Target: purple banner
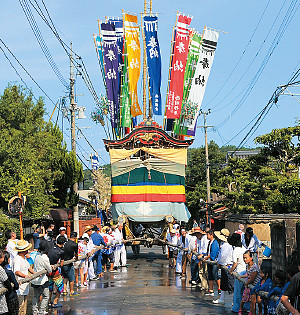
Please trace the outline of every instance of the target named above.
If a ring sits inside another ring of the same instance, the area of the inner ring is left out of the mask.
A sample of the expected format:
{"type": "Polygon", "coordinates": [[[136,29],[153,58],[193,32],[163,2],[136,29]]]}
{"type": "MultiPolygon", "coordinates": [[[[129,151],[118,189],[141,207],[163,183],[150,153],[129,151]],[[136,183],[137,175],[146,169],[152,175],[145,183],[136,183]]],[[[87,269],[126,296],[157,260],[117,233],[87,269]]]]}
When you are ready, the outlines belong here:
{"type": "Polygon", "coordinates": [[[118,125],[119,101],[119,74],[118,67],[119,63],[118,56],[118,50],[117,39],[114,25],[107,23],[101,23],[101,34],[103,41],[103,53],[105,73],[107,88],[107,98],[109,105],[109,112],[110,112],[112,128],[117,129],[118,125]]]}

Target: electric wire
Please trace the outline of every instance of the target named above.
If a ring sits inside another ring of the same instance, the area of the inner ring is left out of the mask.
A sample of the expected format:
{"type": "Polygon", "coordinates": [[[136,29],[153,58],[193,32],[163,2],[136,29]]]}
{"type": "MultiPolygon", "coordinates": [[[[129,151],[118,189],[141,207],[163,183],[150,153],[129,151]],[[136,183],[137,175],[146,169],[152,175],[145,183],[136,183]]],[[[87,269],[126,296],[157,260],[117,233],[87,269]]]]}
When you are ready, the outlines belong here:
{"type": "MultiPolygon", "coordinates": [[[[241,94],[241,93],[247,89],[247,86],[239,93],[237,97],[236,97],[221,108],[217,110],[215,110],[219,105],[223,103],[223,101],[227,99],[230,94],[231,96],[231,94],[242,81],[242,80],[248,72],[261,51],[268,38],[271,33],[272,30],[276,23],[287,0],[285,0],[282,5],[278,13],[269,30],[263,41],[260,46],[255,55],[246,69],[243,73],[241,77],[238,79],[236,83],[221,101],[214,105],[212,113],[213,112],[218,112],[226,108],[227,107],[237,99],[241,94]]],[[[207,105],[211,103],[209,101],[209,103],[207,105]]]]}
{"type": "Polygon", "coordinates": [[[290,5],[286,14],[282,22],[264,59],[261,65],[256,73],[252,79],[247,90],[233,110],[221,123],[217,125],[217,129],[223,127],[228,121],[242,106],[245,102],[252,91],[257,82],[266,66],[275,49],[279,43],[284,34],[286,30],[293,18],[300,4],[297,5],[298,0],[293,0],[290,5]]]}
{"type": "Polygon", "coordinates": [[[61,73],[52,56],[47,46],[39,28],[33,15],[29,5],[28,4],[27,0],[19,0],[19,2],[25,15],[28,22],[37,40],[40,47],[53,71],[63,85],[67,88],[69,88],[68,84],[61,73]]]}
{"type": "Polygon", "coordinates": [[[244,56],[257,30],[263,18],[268,7],[270,3],[270,0],[269,0],[266,5],[263,11],[255,28],[247,44],[237,62],[229,75],[216,94],[206,105],[207,106],[212,103],[212,102],[219,94],[223,89],[233,74],[240,62],[244,56]]]}

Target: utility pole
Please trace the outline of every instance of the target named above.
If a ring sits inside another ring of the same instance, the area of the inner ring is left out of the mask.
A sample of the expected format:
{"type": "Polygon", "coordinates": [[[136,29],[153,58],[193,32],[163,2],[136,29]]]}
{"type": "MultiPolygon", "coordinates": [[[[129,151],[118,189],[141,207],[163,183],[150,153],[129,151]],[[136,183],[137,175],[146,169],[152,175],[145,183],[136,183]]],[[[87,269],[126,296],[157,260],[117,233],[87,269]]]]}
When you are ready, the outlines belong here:
{"type": "Polygon", "coordinates": [[[209,213],[210,193],[210,173],[209,160],[208,149],[207,132],[207,128],[214,127],[212,126],[208,126],[207,123],[207,115],[211,112],[209,108],[207,111],[200,111],[200,114],[203,114],[204,120],[204,126],[199,126],[199,128],[204,128],[205,134],[205,147],[206,165],[206,172],[207,190],[207,206],[206,217],[207,225],[210,224],[209,219],[209,213]]]}
{"type": "MultiPolygon", "coordinates": [[[[72,150],[76,157],[76,134],[75,117],[75,113],[77,109],[77,105],[75,102],[75,88],[74,67],[73,62],[72,45],[72,41],[71,43],[70,64],[70,101],[71,123],[71,144],[72,150]]],[[[76,204],[73,208],[73,213],[74,231],[75,231],[79,234],[79,219],[78,204],[76,204]]],[[[78,185],[77,180],[73,185],[73,190],[76,195],[78,192],[78,185]]]]}

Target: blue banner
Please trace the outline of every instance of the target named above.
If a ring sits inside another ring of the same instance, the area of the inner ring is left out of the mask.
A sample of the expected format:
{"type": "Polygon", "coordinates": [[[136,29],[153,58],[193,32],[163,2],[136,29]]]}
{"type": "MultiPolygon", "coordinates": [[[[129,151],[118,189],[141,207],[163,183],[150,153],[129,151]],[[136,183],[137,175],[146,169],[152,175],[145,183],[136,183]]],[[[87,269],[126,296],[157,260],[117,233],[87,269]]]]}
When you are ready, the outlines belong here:
{"type": "Polygon", "coordinates": [[[107,98],[109,105],[109,110],[111,118],[111,124],[113,129],[117,130],[118,126],[119,110],[119,82],[118,57],[118,52],[117,39],[114,25],[107,23],[101,23],[101,33],[103,41],[103,53],[105,73],[107,88],[107,98]]]}
{"type": "Polygon", "coordinates": [[[92,170],[97,170],[99,166],[99,159],[97,155],[93,155],[91,156],[92,166],[92,170]]]}
{"type": "Polygon", "coordinates": [[[157,17],[153,16],[144,16],[143,21],[144,19],[144,32],[146,44],[147,60],[148,72],[149,76],[150,94],[151,97],[153,114],[158,115],[162,115],[161,96],[160,88],[161,86],[161,57],[159,45],[157,35],[158,24],[157,17]]]}

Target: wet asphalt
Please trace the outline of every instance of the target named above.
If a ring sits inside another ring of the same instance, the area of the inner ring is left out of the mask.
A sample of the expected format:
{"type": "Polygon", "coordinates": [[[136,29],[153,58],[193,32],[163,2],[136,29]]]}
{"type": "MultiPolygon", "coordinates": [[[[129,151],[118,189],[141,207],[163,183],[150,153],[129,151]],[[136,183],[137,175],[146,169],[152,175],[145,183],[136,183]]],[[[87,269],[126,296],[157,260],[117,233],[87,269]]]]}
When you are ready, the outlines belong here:
{"type": "Polygon", "coordinates": [[[63,315],[96,314],[167,314],[171,315],[184,314],[232,314],[230,310],[232,301],[232,296],[226,295],[225,306],[212,304],[212,300],[218,298],[215,292],[215,297],[207,296],[196,287],[192,287],[189,283],[190,277],[190,270],[188,265],[188,278],[183,282],[178,274],[177,276],[174,269],[169,268],[167,256],[163,255],[161,247],[155,247],[150,248],[141,247],[141,251],[139,256],[135,258],[129,246],[127,251],[128,263],[128,268],[124,267],[120,269],[115,273],[106,272],[101,280],[91,281],[87,288],[78,288],[79,296],[73,297],[65,296],[60,298],[61,308],[50,310],[49,314],[63,315]]]}

